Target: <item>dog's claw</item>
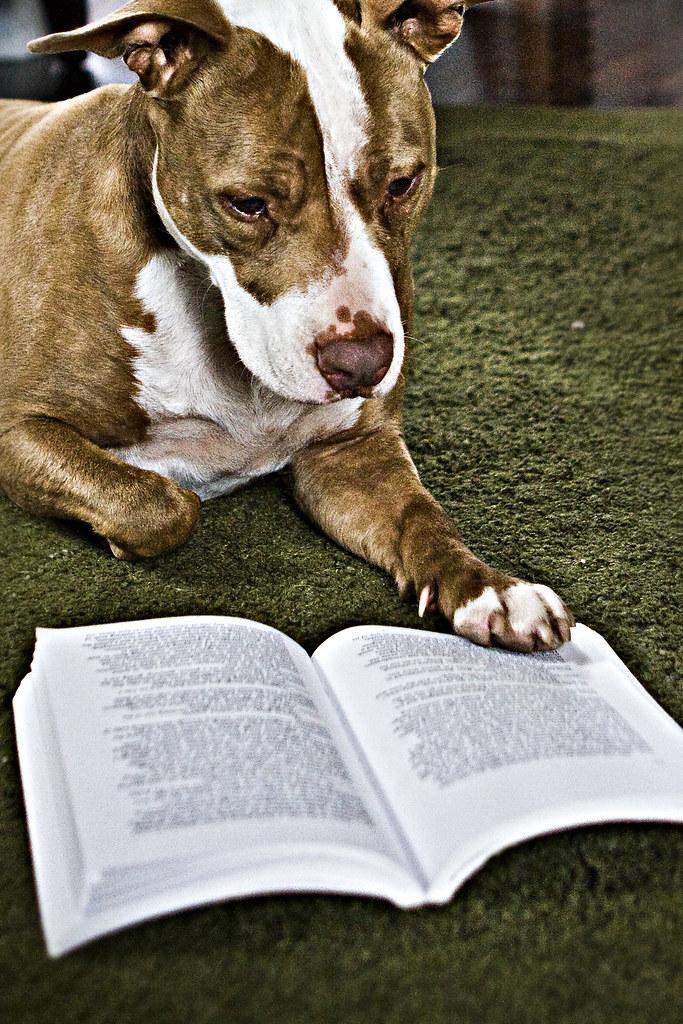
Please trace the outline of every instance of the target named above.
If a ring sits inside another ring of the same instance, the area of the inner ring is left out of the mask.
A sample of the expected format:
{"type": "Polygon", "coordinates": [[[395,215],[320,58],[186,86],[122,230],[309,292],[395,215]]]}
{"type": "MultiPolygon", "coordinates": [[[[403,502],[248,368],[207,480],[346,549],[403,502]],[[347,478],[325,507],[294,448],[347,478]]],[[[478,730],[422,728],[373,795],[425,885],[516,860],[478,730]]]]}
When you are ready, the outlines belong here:
{"type": "Polygon", "coordinates": [[[418,614],[421,619],[424,615],[428,607],[432,600],[432,589],[431,584],[427,584],[422,590],[420,594],[418,608],[418,614]]]}

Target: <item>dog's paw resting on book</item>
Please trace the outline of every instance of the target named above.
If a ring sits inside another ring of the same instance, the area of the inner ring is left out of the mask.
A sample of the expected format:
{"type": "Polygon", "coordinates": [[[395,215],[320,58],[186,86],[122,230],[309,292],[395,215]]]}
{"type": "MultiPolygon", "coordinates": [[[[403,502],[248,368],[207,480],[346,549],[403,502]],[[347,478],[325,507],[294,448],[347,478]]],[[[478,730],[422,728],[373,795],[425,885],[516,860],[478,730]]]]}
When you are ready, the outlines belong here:
{"type": "Polygon", "coordinates": [[[405,595],[417,594],[420,617],[427,611],[439,611],[448,619],[456,633],[485,646],[498,645],[525,652],[553,649],[570,640],[570,629],[575,623],[574,616],[554,591],[547,586],[529,583],[500,572],[488,566],[470,552],[455,533],[440,508],[430,497],[426,501],[407,473],[404,486],[408,495],[412,494],[403,516],[394,571],[400,591],[405,595]]]}
{"type": "Polygon", "coordinates": [[[440,582],[425,584],[420,591],[419,612],[421,617],[428,608],[438,608],[451,622],[456,633],[484,646],[498,645],[522,652],[552,650],[571,639],[570,629],[576,623],[573,615],[554,591],[547,586],[530,583],[495,573],[484,566],[484,572],[475,571],[468,581],[476,595],[463,600],[463,577],[458,568],[439,573],[440,582]]]}
{"type": "Polygon", "coordinates": [[[290,463],[300,504],[334,539],[393,573],[397,581],[446,614],[456,630],[476,641],[529,650],[557,646],[566,639],[570,616],[554,594],[491,571],[468,552],[420,481],[401,436],[402,366],[412,321],[413,288],[407,252],[436,177],[435,126],[424,70],[460,33],[465,6],[438,0],[279,0],[135,0],[91,26],[37,40],[30,49],[44,54],[80,49],[123,59],[140,80],[136,85],[104,88],[49,110],[41,104],[0,103],[3,173],[0,234],[2,333],[0,337],[0,488],[33,513],[80,519],[106,538],[117,558],[151,557],[186,541],[197,519],[198,500],[226,494],[255,478],[290,463]]]}
{"type": "Polygon", "coordinates": [[[393,574],[403,597],[417,596],[421,616],[428,610],[442,612],[457,633],[485,646],[498,645],[521,651],[550,650],[569,640],[574,617],[560,598],[547,586],[524,582],[487,566],[464,545],[439,505],[423,487],[399,434],[379,430],[363,439],[356,436],[341,444],[319,444],[296,456],[293,465],[299,503],[338,542],[393,574]]]}
{"type": "Polygon", "coordinates": [[[458,608],[453,614],[452,621],[455,632],[486,646],[496,644],[524,652],[550,650],[570,640],[570,631],[576,620],[556,593],[549,587],[520,580],[506,580],[507,585],[496,587],[489,585],[477,596],[458,608]]]}

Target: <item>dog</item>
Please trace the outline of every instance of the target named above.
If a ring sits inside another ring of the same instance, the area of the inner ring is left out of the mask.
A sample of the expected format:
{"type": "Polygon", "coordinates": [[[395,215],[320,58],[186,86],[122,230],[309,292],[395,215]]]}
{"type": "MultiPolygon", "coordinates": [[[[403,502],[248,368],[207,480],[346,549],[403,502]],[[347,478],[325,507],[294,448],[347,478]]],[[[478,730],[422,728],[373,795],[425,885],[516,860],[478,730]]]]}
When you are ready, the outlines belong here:
{"type": "Polygon", "coordinates": [[[478,643],[528,651],[553,649],[569,639],[573,615],[551,588],[517,579],[487,566],[468,549],[420,480],[401,435],[402,368],[414,296],[407,248],[431,194],[436,170],[434,117],[423,71],[460,34],[465,6],[437,0],[134,0],[98,22],[28,44],[34,53],[82,50],[123,59],[139,80],[132,86],[106,86],[70,101],[52,104],[5,101],[0,105],[1,251],[0,489],[29,512],[84,521],[123,559],[159,556],[187,540],[196,524],[201,502],[289,464],[300,508],[336,542],[392,574],[401,592],[416,594],[420,613],[440,610],[456,632],[478,643]]]}

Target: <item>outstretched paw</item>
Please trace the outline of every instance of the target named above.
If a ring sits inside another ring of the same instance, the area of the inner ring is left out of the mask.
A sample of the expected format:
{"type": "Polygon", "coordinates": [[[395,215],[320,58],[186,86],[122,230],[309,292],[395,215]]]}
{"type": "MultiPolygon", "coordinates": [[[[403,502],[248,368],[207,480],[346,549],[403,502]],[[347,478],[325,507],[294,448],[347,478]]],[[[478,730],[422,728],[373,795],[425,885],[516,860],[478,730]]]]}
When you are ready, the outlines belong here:
{"type": "Polygon", "coordinates": [[[564,603],[552,589],[542,584],[533,584],[503,576],[488,570],[491,581],[474,597],[454,604],[446,579],[442,578],[440,586],[432,583],[423,586],[418,596],[418,612],[421,618],[428,611],[440,610],[449,618],[456,633],[484,646],[500,646],[523,652],[553,650],[570,640],[574,617],[564,603]]]}
{"type": "Polygon", "coordinates": [[[457,633],[485,646],[497,645],[524,652],[553,650],[569,640],[571,627],[575,622],[573,615],[551,588],[540,584],[516,581],[501,591],[491,586],[486,587],[480,595],[457,609],[452,618],[453,629],[457,633]]]}

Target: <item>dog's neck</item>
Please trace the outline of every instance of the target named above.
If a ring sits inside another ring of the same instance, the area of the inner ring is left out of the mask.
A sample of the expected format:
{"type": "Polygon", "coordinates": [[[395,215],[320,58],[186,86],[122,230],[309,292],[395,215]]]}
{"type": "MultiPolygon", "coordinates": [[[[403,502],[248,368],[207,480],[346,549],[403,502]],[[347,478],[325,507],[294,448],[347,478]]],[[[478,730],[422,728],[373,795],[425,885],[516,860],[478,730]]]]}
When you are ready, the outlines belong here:
{"type": "Polygon", "coordinates": [[[85,193],[90,215],[95,220],[98,233],[103,230],[117,249],[124,248],[129,259],[138,256],[145,261],[157,251],[178,248],[163,226],[155,207],[152,191],[152,177],[156,140],[148,110],[149,100],[138,85],[121,90],[98,129],[98,145],[101,157],[97,165],[97,173],[91,177],[85,193]]]}

